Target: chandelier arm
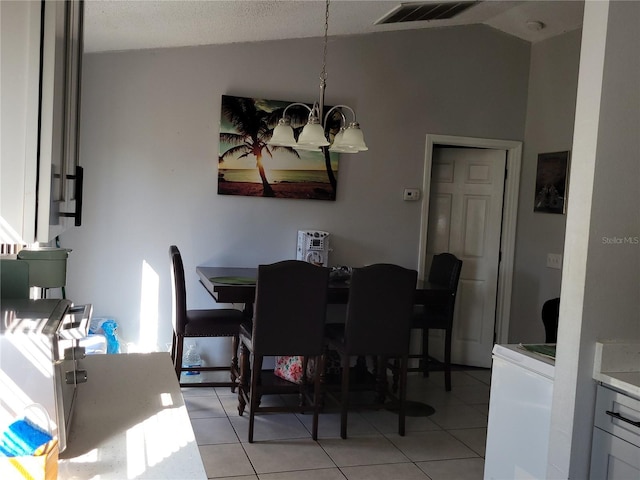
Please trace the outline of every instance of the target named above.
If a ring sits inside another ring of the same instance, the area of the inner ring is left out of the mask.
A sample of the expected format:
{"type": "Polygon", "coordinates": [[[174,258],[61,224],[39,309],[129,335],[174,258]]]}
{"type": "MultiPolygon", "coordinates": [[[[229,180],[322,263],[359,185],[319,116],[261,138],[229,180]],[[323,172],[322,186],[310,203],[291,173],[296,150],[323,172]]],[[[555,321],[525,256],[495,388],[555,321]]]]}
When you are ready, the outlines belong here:
{"type": "Polygon", "coordinates": [[[321,118],[321,110],[322,106],[317,102],[316,102],[311,109],[309,115],[309,121],[312,121],[312,119],[317,120],[317,123],[319,123],[321,118]]]}
{"type": "Polygon", "coordinates": [[[341,120],[340,126],[341,128],[345,126],[346,124],[346,118],[344,114],[341,110],[338,110],[338,107],[333,107],[325,114],[324,119],[323,125],[326,129],[328,124],[328,120],[332,112],[335,110],[340,114],[341,120]]]}
{"type": "Polygon", "coordinates": [[[286,113],[288,109],[294,106],[301,106],[305,108],[311,113],[312,113],[312,108],[311,108],[307,105],[303,103],[296,102],[290,104],[284,109],[282,117],[283,119],[286,118],[286,113]]]}
{"type": "MultiPolygon", "coordinates": [[[[354,110],[350,107],[346,105],[336,105],[329,110],[324,117],[324,123],[322,124],[326,125],[330,114],[335,110],[343,108],[345,108],[351,112],[353,118],[353,122],[356,122],[356,116],[354,110]]],[[[341,115],[342,119],[342,125],[343,127],[346,123],[346,118],[344,114],[341,110],[338,110],[341,115]]]]}

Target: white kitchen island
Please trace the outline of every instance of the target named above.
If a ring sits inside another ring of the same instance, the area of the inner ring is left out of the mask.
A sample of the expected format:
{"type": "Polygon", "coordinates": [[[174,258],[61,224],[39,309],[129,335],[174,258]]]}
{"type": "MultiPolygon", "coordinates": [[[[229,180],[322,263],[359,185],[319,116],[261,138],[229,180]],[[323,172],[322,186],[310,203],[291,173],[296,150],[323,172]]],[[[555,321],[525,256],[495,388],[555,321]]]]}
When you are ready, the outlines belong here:
{"type": "Polygon", "coordinates": [[[195,480],[207,478],[178,382],[168,353],[149,353],[144,354],[100,355],[88,356],[80,362],[88,374],[88,382],[79,385],[67,449],[59,455],[59,480],[112,479],[116,480],[137,479],[195,480]]]}

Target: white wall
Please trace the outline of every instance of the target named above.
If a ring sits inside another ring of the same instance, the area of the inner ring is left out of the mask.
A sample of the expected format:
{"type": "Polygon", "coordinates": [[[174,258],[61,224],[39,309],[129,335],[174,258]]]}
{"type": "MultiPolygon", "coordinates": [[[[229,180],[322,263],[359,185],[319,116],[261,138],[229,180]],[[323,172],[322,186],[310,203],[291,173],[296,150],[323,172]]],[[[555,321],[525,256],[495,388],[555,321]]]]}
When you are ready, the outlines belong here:
{"type": "Polygon", "coordinates": [[[640,3],[619,1],[586,2],[573,145],[574,156],[570,180],[572,187],[567,219],[563,278],[549,453],[549,478],[588,478],[588,474],[596,387],[592,378],[596,340],[614,339],[636,342],[640,341],[640,194],[640,88],[640,58],[638,54],[640,14],[640,3]]]}
{"type": "Polygon", "coordinates": [[[84,64],[81,133],[81,161],[85,168],[85,225],[62,235],[62,245],[74,249],[69,258],[67,295],[78,302],[93,302],[96,316],[112,316],[119,322],[121,338],[163,348],[170,335],[170,296],[168,246],[175,242],[184,255],[190,308],[212,307],[213,301],[198,283],[194,270],[197,264],[252,266],[294,256],[296,231],[301,228],[319,228],[333,233],[332,264],[356,265],[384,261],[417,268],[420,202],[402,202],[402,188],[421,185],[426,133],[523,140],[529,69],[529,44],[482,26],[333,38],[329,42],[327,104],[345,103],[355,108],[370,150],[355,156],[342,156],[339,170],[336,202],[221,196],[216,195],[217,142],[221,94],[296,101],[313,101],[317,95],[322,43],[316,39],[87,55],[84,64]]]}
{"type": "MultiPolygon", "coordinates": [[[[512,296],[511,321],[509,333],[510,343],[531,343],[544,342],[545,338],[541,314],[542,305],[548,299],[560,296],[561,270],[546,267],[546,257],[548,253],[563,253],[566,215],[543,213],[534,213],[533,208],[534,204],[537,158],[538,154],[570,150],[572,144],[580,48],[581,29],[533,45],[531,51],[531,62],[528,93],[527,113],[518,215],[517,242],[512,296]]],[[[571,185],[569,185],[568,205],[572,202],[571,185]]]]}

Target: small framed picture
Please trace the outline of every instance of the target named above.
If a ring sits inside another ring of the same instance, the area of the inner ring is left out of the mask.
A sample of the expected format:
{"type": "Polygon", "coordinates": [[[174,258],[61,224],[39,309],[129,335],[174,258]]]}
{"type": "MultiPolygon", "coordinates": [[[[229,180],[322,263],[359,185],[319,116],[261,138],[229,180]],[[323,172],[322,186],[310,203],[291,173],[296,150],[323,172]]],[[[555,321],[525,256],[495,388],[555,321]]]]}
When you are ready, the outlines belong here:
{"type": "Polygon", "coordinates": [[[534,212],[561,214],[566,213],[566,205],[568,189],[568,176],[570,151],[561,151],[563,152],[544,153],[538,155],[534,205],[534,212]]]}

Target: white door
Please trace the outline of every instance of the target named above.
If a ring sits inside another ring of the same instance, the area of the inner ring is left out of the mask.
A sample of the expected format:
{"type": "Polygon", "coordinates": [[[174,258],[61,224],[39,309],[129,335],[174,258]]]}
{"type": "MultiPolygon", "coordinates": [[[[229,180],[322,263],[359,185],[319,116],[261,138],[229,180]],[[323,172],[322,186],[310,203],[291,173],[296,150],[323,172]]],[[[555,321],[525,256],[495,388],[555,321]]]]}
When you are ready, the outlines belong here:
{"type": "MultiPolygon", "coordinates": [[[[490,368],[495,324],[501,230],[506,158],[506,150],[442,147],[438,146],[433,149],[426,260],[429,264],[434,253],[451,252],[464,262],[459,283],[452,338],[452,363],[490,368]]],[[[442,358],[443,342],[435,330],[430,336],[430,350],[436,358],[442,358]]]]}

